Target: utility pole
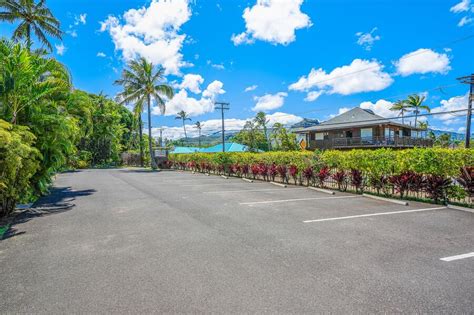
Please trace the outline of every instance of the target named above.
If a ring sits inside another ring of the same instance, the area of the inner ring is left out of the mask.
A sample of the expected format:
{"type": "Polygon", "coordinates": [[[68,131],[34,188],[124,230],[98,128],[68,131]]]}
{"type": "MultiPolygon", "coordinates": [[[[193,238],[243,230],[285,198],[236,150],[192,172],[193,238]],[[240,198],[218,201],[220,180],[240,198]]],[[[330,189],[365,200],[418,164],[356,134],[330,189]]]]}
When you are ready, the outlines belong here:
{"type": "Polygon", "coordinates": [[[224,118],[224,110],[228,110],[230,109],[229,106],[231,104],[224,102],[214,102],[215,108],[215,109],[220,110],[221,110],[222,128],[222,152],[225,152],[225,137],[224,118]]]}
{"type": "Polygon", "coordinates": [[[163,139],[162,137],[163,127],[161,127],[159,128],[160,134],[160,148],[164,147],[163,146],[163,139]]]}
{"type": "Polygon", "coordinates": [[[461,83],[470,85],[470,90],[468,98],[468,106],[467,113],[466,128],[465,143],[465,147],[468,148],[470,147],[471,125],[472,108],[472,104],[474,96],[473,85],[474,87],[474,74],[470,74],[472,75],[457,78],[460,82],[461,83]]]}

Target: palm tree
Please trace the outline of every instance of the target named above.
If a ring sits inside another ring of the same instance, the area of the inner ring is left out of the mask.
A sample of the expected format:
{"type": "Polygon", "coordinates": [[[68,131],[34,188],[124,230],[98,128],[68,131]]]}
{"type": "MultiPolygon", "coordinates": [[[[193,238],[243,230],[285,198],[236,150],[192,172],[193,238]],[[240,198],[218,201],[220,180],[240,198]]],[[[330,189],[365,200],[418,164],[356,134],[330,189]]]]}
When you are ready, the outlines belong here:
{"type": "Polygon", "coordinates": [[[414,94],[409,96],[406,102],[409,108],[413,108],[413,112],[415,113],[415,129],[417,126],[417,118],[421,110],[423,109],[430,113],[430,107],[426,105],[422,105],[425,100],[425,96],[420,96],[416,94],[414,94]]]}
{"type": "Polygon", "coordinates": [[[185,111],[181,110],[182,111],[178,112],[176,117],[174,118],[182,120],[183,127],[184,131],[185,138],[187,141],[187,136],[185,122],[187,120],[191,121],[191,118],[189,118],[187,113],[185,111]]]}
{"type": "Polygon", "coordinates": [[[261,111],[260,113],[259,111],[254,119],[254,120],[257,124],[257,125],[262,127],[263,129],[266,141],[267,141],[268,149],[271,150],[271,141],[269,141],[267,131],[267,125],[269,121],[269,120],[266,119],[266,115],[265,113],[261,111]]]}
{"type": "Polygon", "coordinates": [[[155,69],[154,65],[141,56],[139,59],[130,61],[126,69],[123,70],[121,79],[116,80],[114,84],[123,86],[123,91],[118,95],[122,104],[134,103],[134,112],[139,121],[140,141],[140,150],[142,165],[143,163],[143,148],[141,114],[143,114],[145,102],[147,106],[148,122],[148,142],[151,165],[152,168],[156,168],[152,146],[151,121],[151,103],[153,98],[159,108],[162,115],[164,114],[166,109],[165,104],[165,99],[171,99],[174,95],[173,89],[168,84],[159,84],[164,78],[164,68],[155,69]]]}
{"type": "Polygon", "coordinates": [[[51,36],[60,40],[63,32],[60,29],[60,21],[54,17],[51,12],[45,4],[45,0],[39,0],[36,4],[34,0],[0,0],[0,8],[4,8],[4,11],[0,12],[0,21],[13,22],[18,21],[20,22],[14,31],[13,36],[13,40],[26,40],[27,49],[31,51],[32,41],[32,31],[40,42],[46,46],[51,52],[53,48],[51,44],[47,39],[47,35],[51,36]]]}
{"type": "Polygon", "coordinates": [[[398,111],[400,116],[402,117],[402,124],[404,124],[404,114],[407,112],[409,112],[409,107],[410,107],[405,100],[400,100],[396,102],[395,102],[390,109],[390,110],[394,111],[398,111]]]}
{"type": "Polygon", "coordinates": [[[199,144],[199,147],[201,147],[201,133],[202,125],[198,120],[195,124],[195,126],[198,130],[199,136],[198,140],[199,144]]]}

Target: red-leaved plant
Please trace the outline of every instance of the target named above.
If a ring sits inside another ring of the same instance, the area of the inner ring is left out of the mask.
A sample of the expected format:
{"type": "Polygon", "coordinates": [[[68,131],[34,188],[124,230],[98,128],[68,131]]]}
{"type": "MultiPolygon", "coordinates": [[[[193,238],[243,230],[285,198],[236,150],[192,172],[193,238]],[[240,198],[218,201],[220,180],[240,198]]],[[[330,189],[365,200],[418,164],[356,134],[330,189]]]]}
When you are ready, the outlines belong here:
{"type": "Polygon", "coordinates": [[[303,170],[303,176],[306,180],[307,184],[308,187],[312,181],[314,177],[314,171],[312,167],[310,166],[303,170]]]}
{"type": "Polygon", "coordinates": [[[273,164],[269,166],[267,170],[267,175],[268,173],[269,178],[271,178],[271,181],[274,181],[276,176],[278,172],[277,171],[277,167],[273,162],[273,164]]]}
{"type": "Polygon", "coordinates": [[[284,183],[288,183],[287,173],[287,169],[285,165],[278,165],[277,167],[277,171],[279,175],[284,183]]]}
{"type": "Polygon", "coordinates": [[[263,177],[264,180],[268,179],[267,178],[268,169],[267,165],[263,164],[265,163],[260,163],[258,166],[259,171],[258,174],[263,177]]]}
{"type": "Polygon", "coordinates": [[[355,188],[357,193],[358,192],[363,190],[363,188],[364,181],[362,173],[360,170],[352,169],[351,172],[351,183],[355,188]]]}
{"type": "Polygon", "coordinates": [[[260,169],[258,164],[255,164],[251,165],[251,172],[254,180],[256,177],[259,173],[260,169]]]}
{"type": "Polygon", "coordinates": [[[289,175],[293,178],[295,186],[296,184],[297,186],[298,169],[299,168],[295,165],[290,165],[289,170],[289,175]]]}
{"type": "Polygon", "coordinates": [[[329,178],[331,174],[330,173],[330,169],[326,166],[322,168],[321,168],[318,173],[317,176],[319,183],[321,187],[324,187],[324,182],[329,178]]]}
{"type": "Polygon", "coordinates": [[[347,175],[345,171],[344,170],[340,170],[338,171],[332,175],[332,178],[336,181],[338,188],[338,190],[343,191],[345,191],[347,188],[347,175]]]}
{"type": "Polygon", "coordinates": [[[460,175],[457,179],[457,180],[463,187],[469,195],[471,198],[474,194],[474,167],[470,166],[472,167],[462,167],[461,170],[460,175]]]}
{"type": "Polygon", "coordinates": [[[249,171],[249,166],[246,164],[245,164],[241,166],[241,172],[243,177],[248,177],[249,171]]]}
{"type": "Polygon", "coordinates": [[[412,184],[414,173],[415,172],[410,171],[406,171],[402,173],[397,175],[393,175],[389,177],[389,181],[394,187],[396,192],[400,194],[400,198],[402,198],[406,195],[404,194],[409,191],[412,184]]]}
{"type": "Polygon", "coordinates": [[[438,175],[429,175],[426,179],[426,191],[431,199],[432,199],[437,203],[441,200],[446,200],[446,193],[448,188],[451,184],[452,183],[451,179],[438,175]]]}

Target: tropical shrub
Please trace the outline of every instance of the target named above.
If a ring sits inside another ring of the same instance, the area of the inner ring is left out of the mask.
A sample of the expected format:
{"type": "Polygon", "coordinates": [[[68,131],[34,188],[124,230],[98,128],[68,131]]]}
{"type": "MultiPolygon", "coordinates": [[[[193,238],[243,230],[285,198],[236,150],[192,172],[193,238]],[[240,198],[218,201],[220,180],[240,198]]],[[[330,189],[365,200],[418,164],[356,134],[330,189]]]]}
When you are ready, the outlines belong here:
{"type": "Polygon", "coordinates": [[[24,200],[26,201],[31,194],[33,186],[32,179],[39,166],[41,156],[38,150],[33,147],[35,136],[29,131],[27,127],[19,126],[15,126],[0,119],[0,217],[10,214],[14,209],[17,202],[24,200]]]}

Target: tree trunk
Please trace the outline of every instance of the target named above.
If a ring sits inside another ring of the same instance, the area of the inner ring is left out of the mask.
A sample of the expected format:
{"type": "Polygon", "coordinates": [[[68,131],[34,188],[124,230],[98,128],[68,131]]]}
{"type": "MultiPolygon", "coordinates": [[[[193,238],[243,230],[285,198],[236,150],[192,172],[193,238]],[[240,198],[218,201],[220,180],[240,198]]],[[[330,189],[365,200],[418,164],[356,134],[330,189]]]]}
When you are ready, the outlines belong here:
{"type": "Polygon", "coordinates": [[[151,102],[149,94],[147,98],[148,120],[148,135],[149,135],[148,139],[149,151],[150,157],[150,161],[152,169],[156,169],[156,165],[154,157],[154,153],[152,147],[152,141],[151,122],[151,102]]]}
{"type": "Polygon", "coordinates": [[[140,157],[140,166],[143,167],[144,165],[144,158],[143,141],[143,137],[142,124],[142,120],[141,115],[140,113],[139,120],[139,139],[140,157]]]}
{"type": "Polygon", "coordinates": [[[199,136],[198,141],[199,143],[199,147],[201,147],[201,129],[199,129],[199,136]]]}

